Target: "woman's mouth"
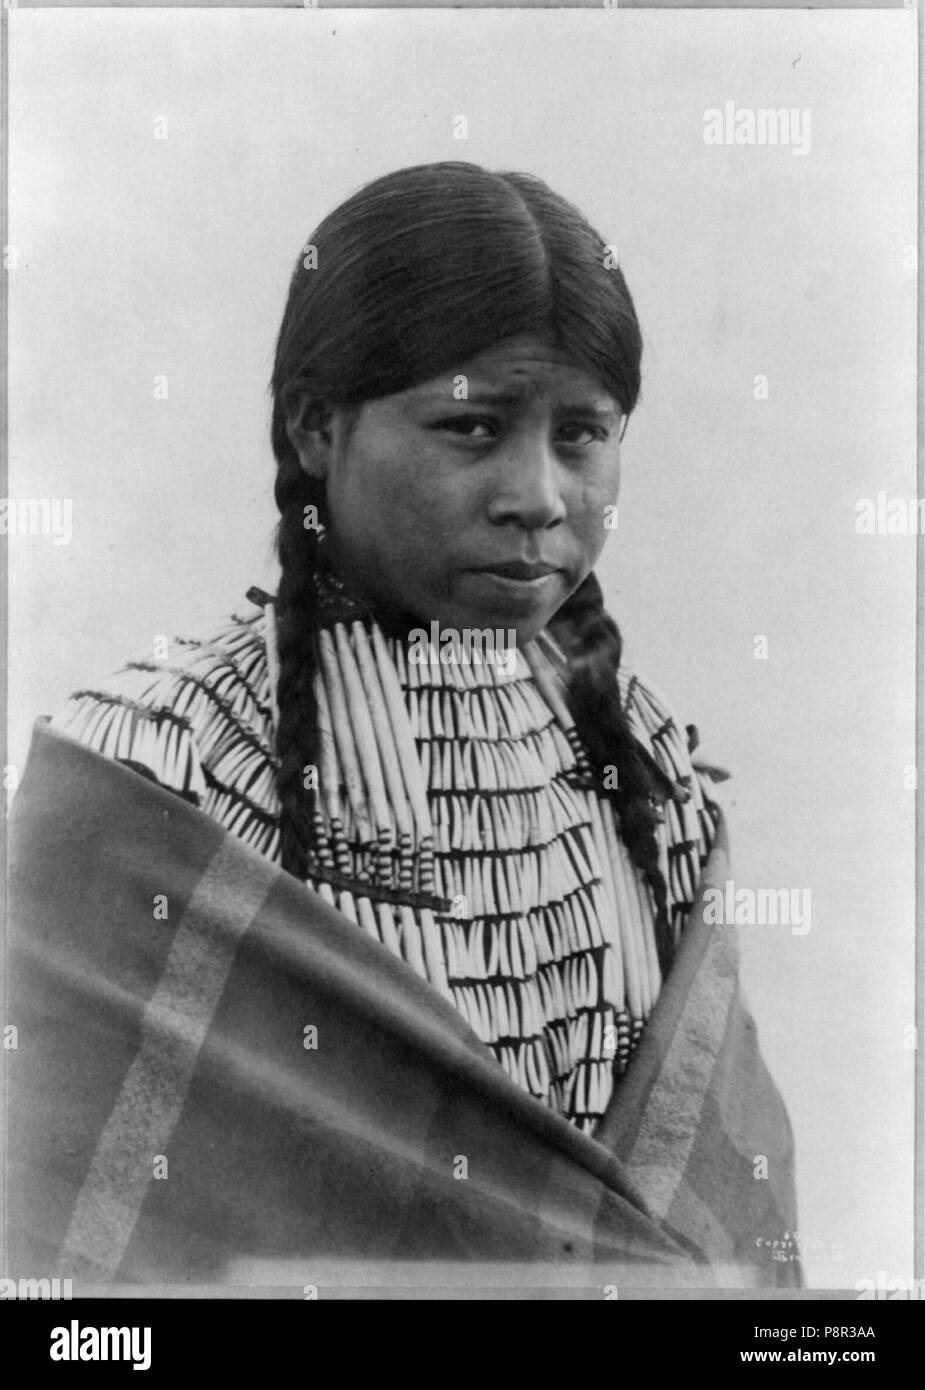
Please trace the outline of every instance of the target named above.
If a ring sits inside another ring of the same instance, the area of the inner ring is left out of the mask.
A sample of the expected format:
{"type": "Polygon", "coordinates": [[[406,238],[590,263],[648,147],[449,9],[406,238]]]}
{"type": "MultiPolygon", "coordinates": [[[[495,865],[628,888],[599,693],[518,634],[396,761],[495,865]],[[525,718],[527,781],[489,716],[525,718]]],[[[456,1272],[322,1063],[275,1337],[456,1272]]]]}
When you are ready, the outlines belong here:
{"type": "Polygon", "coordinates": [[[482,573],[518,583],[533,583],[559,571],[556,566],[543,562],[519,561],[503,562],[481,567],[475,572],[482,573]]]}
{"type": "Polygon", "coordinates": [[[564,573],[556,566],[543,562],[511,561],[494,564],[470,570],[469,577],[478,596],[477,604],[486,606],[487,611],[526,616],[535,614],[548,606],[552,612],[564,596],[564,573]]]}

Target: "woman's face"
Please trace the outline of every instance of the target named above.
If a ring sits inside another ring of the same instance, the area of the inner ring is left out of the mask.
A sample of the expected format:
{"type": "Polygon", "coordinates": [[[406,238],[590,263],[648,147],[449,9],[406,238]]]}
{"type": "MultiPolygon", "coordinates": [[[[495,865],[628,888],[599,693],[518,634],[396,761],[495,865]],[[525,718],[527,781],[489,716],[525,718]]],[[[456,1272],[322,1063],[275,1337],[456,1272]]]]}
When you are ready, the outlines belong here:
{"type": "Polygon", "coordinates": [[[330,442],[300,454],[307,471],[327,477],[328,512],[335,566],[351,585],[380,606],[445,628],[515,629],[520,644],[533,639],[595,566],[607,535],[608,507],[617,501],[621,408],[600,384],[543,340],[525,336],[509,339],[417,387],[365,404],[351,416],[336,411],[330,423],[330,442]]]}

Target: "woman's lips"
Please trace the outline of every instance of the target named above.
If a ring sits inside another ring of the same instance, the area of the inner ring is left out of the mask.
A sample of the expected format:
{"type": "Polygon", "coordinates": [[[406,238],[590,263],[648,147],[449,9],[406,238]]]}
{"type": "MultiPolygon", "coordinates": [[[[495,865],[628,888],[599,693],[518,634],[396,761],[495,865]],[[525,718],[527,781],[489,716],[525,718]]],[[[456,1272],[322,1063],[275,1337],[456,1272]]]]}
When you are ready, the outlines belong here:
{"type": "Polygon", "coordinates": [[[518,562],[470,570],[468,575],[473,580],[481,602],[494,606],[500,604],[500,611],[531,613],[551,602],[554,606],[563,594],[563,575],[561,570],[551,565],[518,562]]]}
{"type": "Polygon", "coordinates": [[[510,561],[481,567],[475,572],[482,573],[521,583],[531,583],[558,572],[558,567],[544,562],[510,561]]]}

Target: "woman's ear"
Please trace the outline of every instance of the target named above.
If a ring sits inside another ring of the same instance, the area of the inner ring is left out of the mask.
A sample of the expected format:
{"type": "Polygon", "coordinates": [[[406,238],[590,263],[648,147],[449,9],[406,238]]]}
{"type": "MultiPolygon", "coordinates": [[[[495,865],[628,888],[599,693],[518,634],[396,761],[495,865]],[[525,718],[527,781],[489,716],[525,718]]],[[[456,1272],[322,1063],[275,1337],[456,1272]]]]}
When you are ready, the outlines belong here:
{"type": "Polygon", "coordinates": [[[287,403],[286,430],[289,439],[298,457],[301,468],[309,476],[316,479],[327,479],[332,453],[331,412],[320,402],[301,392],[287,403]]]}

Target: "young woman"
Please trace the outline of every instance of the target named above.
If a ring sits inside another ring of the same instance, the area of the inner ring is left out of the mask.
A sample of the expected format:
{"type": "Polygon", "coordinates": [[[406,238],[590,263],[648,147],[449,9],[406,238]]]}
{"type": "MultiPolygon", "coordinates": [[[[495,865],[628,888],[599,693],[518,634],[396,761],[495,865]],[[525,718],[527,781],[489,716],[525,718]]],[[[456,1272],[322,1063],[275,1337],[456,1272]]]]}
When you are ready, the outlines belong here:
{"type": "MultiPolygon", "coordinates": [[[[593,573],[615,515],[622,436],[640,390],[641,336],[630,294],[608,248],[576,209],[536,178],[457,163],[407,168],[364,187],[323,221],[298,257],[279,337],[272,386],[280,572],[276,594],[250,591],[251,606],[198,641],[186,639],[73,696],[51,729],[130,769],[133,794],[152,781],[198,810],[228,832],[298,883],[301,931],[339,932],[338,968],[363,939],[363,970],[383,973],[379,997],[416,999],[479,1062],[478,1083],[445,1072],[446,1042],[413,1045],[441,1075],[400,1090],[412,1129],[435,1085],[442,1125],[463,1091],[481,1087],[479,1141],[494,1154],[498,1108],[517,1115],[525,1160],[536,1142],[558,1151],[621,1206],[587,1244],[549,1234],[580,1227],[574,1212],[538,1215],[532,1180],[509,1170],[482,1185],[457,1170],[440,1198],[403,1195],[402,1237],[382,1238],[353,1236],[339,1187],[333,1220],[298,1197],[299,1252],[560,1258],[569,1254],[630,1263],[641,1281],[698,1282],[706,1267],[737,1284],[793,1278],[761,1260],[769,1224],[791,1225],[788,1125],[753,1045],[725,946],[692,929],[706,866],[721,866],[723,820],[683,732],[656,691],[621,665],[621,638],[593,573]],[[755,1177],[757,1157],[774,1150],[774,1183],[755,1177]],[[505,1241],[496,1209],[500,1192],[516,1216],[505,1241]]],[[[100,1271],[148,1268],[155,1237],[137,1234],[159,1199],[142,1193],[128,1235],[107,1250],[88,1238],[88,1209],[125,1196],[98,1178],[124,1150],[101,1124],[94,1154],[78,1175],[62,1249],[100,1271]]],[[[378,1130],[356,1095],[359,1058],[348,1064],[349,1032],[329,1084],[365,1115],[368,1154],[394,1205],[399,1162],[386,1163],[378,1130]]],[[[156,1091],[163,1044],[143,1044],[154,978],[141,1005],[141,1072],[156,1091]]],[[[166,1147],[189,1103],[189,1076],[159,1132],[166,1147]]],[[[303,1047],[321,1064],[330,1031],[307,1020],[303,1047]]],[[[130,1132],[135,1079],[112,1093],[130,1132]]],[[[455,1168],[480,1167],[453,1137],[455,1168]]],[[[343,1132],[330,1160],[343,1173],[345,1143],[343,1132]]],[[[325,978],[325,999],[354,988],[325,978]]],[[[223,1259],[255,1250],[239,1238],[223,1259]]],[[[317,988],[318,970],[304,969],[300,981],[317,988]]],[[[601,1190],[582,1198],[601,1211],[601,1190]]],[[[211,999],[209,1029],[225,985],[211,999]]]]}

